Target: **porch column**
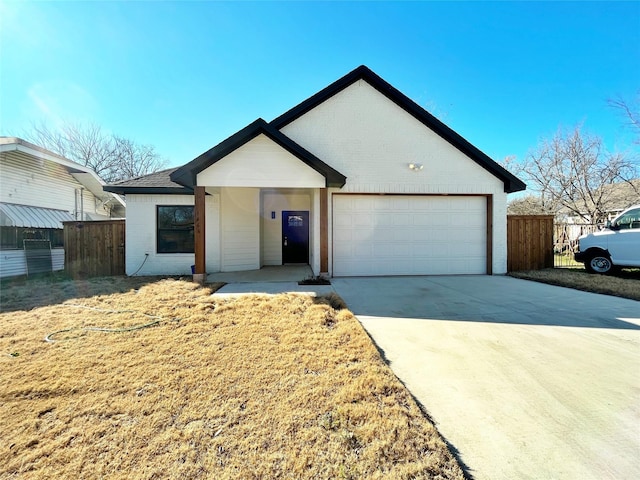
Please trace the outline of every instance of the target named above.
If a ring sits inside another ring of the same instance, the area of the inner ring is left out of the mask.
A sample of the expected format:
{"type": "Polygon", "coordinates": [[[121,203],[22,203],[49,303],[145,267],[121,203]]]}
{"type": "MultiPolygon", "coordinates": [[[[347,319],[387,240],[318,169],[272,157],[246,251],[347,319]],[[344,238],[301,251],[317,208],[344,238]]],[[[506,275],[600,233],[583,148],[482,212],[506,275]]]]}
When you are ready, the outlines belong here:
{"type": "Polygon", "coordinates": [[[493,275],[493,195],[487,195],[486,230],[486,275],[493,275]]]}
{"type": "Polygon", "coordinates": [[[327,188],[321,188],[320,191],[320,273],[328,273],[328,201],[327,188]]]}
{"type": "Polygon", "coordinates": [[[195,189],[194,227],[194,242],[195,266],[194,281],[202,283],[206,280],[206,263],[205,246],[206,242],[205,227],[205,187],[200,186],[196,186],[195,189]]]}

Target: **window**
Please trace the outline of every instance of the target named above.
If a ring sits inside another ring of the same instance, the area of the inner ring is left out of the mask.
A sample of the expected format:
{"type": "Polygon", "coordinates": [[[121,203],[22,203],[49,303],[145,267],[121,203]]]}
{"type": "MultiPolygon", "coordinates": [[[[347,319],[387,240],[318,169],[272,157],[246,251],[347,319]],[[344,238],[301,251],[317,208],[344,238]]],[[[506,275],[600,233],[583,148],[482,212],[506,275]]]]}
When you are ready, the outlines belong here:
{"type": "Polygon", "coordinates": [[[617,229],[633,229],[640,228],[640,208],[631,210],[617,218],[613,225],[617,229]]]}
{"type": "Polygon", "coordinates": [[[44,240],[50,240],[52,248],[59,248],[64,246],[63,243],[64,238],[62,229],[44,229],[23,227],[3,226],[0,229],[0,248],[5,249],[23,249],[23,240],[29,239],[44,240]]]}
{"type": "Polygon", "coordinates": [[[303,227],[304,225],[302,216],[294,215],[289,215],[288,218],[288,226],[291,227],[303,227]]]}
{"type": "Polygon", "coordinates": [[[157,206],[157,253],[194,253],[194,206],[157,206]]]}

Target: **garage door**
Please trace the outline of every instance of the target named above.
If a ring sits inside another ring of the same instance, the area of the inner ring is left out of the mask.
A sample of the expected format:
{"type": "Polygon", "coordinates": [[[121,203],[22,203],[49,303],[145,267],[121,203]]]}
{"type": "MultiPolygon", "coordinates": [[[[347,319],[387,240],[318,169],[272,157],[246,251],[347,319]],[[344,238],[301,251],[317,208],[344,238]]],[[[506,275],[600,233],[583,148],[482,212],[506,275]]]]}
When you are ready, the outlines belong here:
{"type": "Polygon", "coordinates": [[[350,195],[332,195],[333,215],[332,255],[334,276],[407,275],[453,274],[486,274],[486,223],[487,201],[485,197],[463,196],[350,195]]]}

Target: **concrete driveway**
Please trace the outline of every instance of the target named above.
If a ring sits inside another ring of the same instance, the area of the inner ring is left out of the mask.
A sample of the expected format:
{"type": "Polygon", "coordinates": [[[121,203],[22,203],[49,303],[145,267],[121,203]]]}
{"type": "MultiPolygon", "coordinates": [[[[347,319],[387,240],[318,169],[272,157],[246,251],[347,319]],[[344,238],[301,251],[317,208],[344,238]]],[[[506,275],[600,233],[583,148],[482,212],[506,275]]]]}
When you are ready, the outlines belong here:
{"type": "Polygon", "coordinates": [[[393,370],[426,409],[471,475],[477,479],[636,479],[640,470],[640,302],[593,294],[501,276],[451,276],[443,277],[332,278],[333,287],[343,298],[384,353],[393,370]]]}

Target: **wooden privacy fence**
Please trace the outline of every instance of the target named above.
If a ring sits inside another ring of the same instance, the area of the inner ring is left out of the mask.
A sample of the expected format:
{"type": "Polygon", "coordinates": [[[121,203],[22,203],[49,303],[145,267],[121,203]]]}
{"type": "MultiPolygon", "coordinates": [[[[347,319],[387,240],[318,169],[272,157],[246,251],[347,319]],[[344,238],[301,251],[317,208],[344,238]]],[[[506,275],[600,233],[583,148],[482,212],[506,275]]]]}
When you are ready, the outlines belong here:
{"type": "Polygon", "coordinates": [[[507,271],[532,270],[554,267],[554,215],[507,215],[507,271]]]}
{"type": "Polygon", "coordinates": [[[71,277],[87,277],[121,275],[125,275],[125,220],[109,220],[107,221],[93,221],[79,222],[75,221],[63,222],[64,232],[65,270],[71,277]]]}

